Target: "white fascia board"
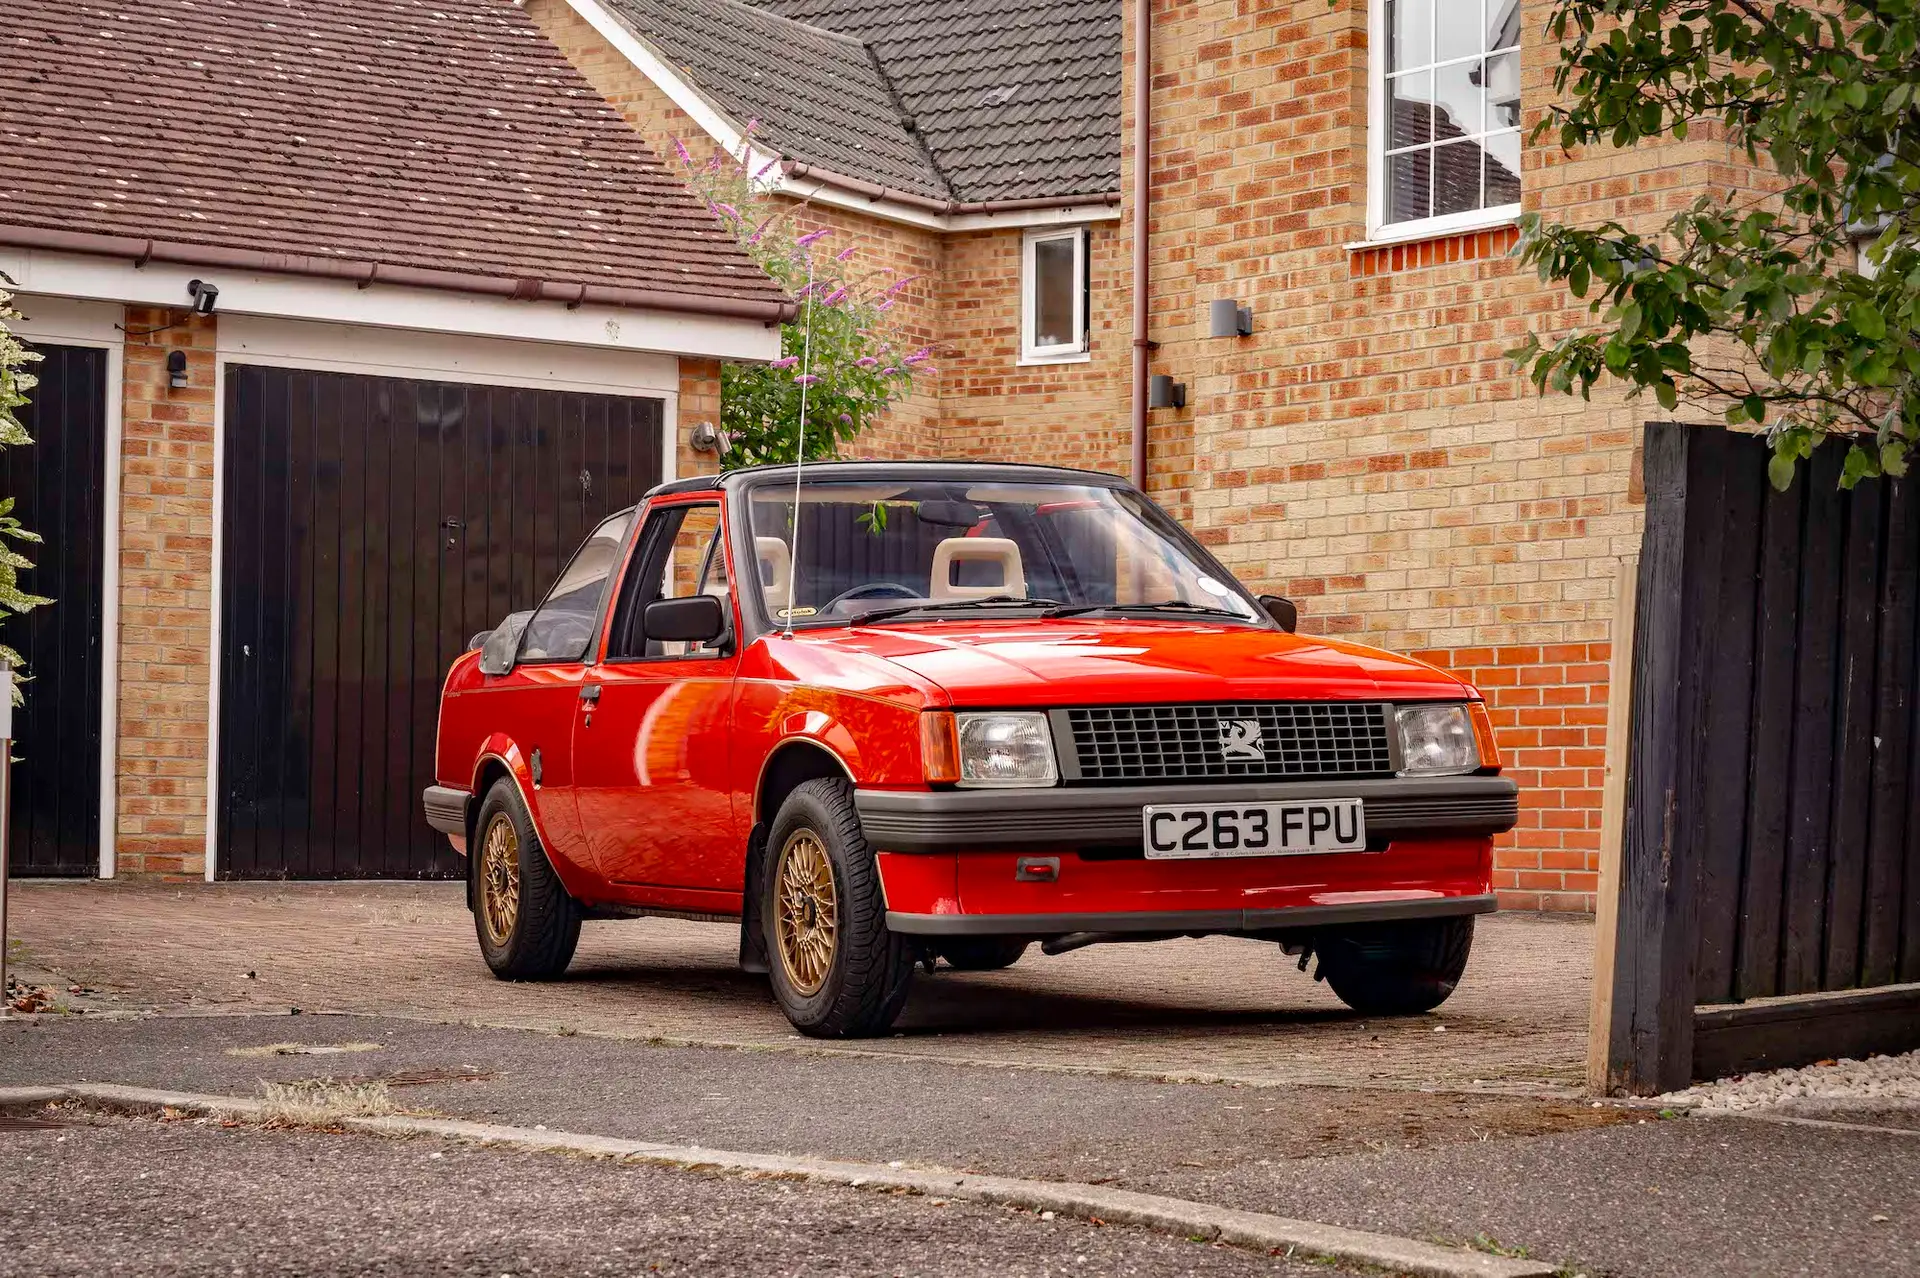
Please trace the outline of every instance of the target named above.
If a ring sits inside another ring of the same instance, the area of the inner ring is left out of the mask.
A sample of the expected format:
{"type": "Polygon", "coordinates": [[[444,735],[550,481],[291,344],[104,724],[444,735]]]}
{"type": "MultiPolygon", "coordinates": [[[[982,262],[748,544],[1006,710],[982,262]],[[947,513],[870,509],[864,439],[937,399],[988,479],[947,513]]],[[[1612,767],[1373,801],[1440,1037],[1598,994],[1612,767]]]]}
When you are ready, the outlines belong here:
{"type": "Polygon", "coordinates": [[[1109,221],[1118,221],[1122,213],[1117,205],[1093,204],[1061,207],[1014,209],[1004,211],[945,214],[908,204],[848,191],[817,179],[795,179],[783,176],[774,188],[775,192],[804,202],[838,208],[889,221],[942,233],[1109,221]]]}
{"type": "Polygon", "coordinates": [[[525,302],[502,297],[381,284],[361,288],[352,281],[151,263],[140,268],[125,260],[53,251],[0,249],[0,270],[13,277],[21,293],[171,307],[189,306],[188,280],[202,277],[219,286],[218,314],[253,315],[388,328],[715,358],[736,362],[771,361],[781,355],[779,328],[757,320],[591,305],[570,309],[557,301],[525,302]]]}
{"type": "Polygon", "coordinates": [[[749,145],[744,129],[729,119],[690,82],[680,75],[659,53],[596,0],[566,0],[570,7],[594,28],[597,33],[668,96],[671,101],[728,154],[741,158],[751,172],[758,172],[778,156],[749,145]]]}

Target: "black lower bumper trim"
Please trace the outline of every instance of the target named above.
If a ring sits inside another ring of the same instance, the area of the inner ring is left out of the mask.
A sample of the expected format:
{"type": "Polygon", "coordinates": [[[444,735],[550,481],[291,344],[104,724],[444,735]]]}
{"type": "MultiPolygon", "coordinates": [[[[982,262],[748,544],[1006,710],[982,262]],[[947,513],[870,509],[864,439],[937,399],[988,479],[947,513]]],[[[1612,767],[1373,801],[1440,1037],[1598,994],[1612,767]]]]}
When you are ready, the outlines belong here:
{"type": "Polygon", "coordinates": [[[1140,848],[1143,840],[1142,809],[1150,804],[1162,806],[1286,802],[1319,798],[1360,798],[1369,838],[1423,838],[1494,835],[1512,828],[1518,821],[1518,786],[1501,775],[1306,782],[932,791],[857,790],[856,803],[869,844],[883,851],[931,853],[968,850],[1140,848]]]}
{"type": "Polygon", "coordinates": [[[427,787],[423,793],[423,806],[427,823],[434,829],[442,833],[463,836],[467,833],[467,814],[471,796],[468,791],[435,785],[427,787]]]}
{"type": "Polygon", "coordinates": [[[1483,895],[1366,902],[1273,909],[1178,911],[1024,915],[915,914],[889,911],[887,918],[888,929],[903,934],[941,936],[1048,936],[1079,932],[1106,933],[1252,933],[1300,930],[1365,923],[1492,913],[1498,908],[1496,896],[1483,895]]]}

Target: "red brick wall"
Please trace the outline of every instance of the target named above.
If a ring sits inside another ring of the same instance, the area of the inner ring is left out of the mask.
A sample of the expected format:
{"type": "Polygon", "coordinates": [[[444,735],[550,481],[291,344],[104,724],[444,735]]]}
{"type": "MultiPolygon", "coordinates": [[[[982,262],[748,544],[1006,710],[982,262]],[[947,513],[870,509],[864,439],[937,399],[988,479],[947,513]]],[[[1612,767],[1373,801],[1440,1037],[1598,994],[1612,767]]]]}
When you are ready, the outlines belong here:
{"type": "Polygon", "coordinates": [[[116,846],[119,873],[203,873],[207,834],[214,478],[215,319],[178,310],[127,307],[123,414],[116,846]],[[171,389],[165,360],[173,349],[187,352],[189,386],[171,389]]]}

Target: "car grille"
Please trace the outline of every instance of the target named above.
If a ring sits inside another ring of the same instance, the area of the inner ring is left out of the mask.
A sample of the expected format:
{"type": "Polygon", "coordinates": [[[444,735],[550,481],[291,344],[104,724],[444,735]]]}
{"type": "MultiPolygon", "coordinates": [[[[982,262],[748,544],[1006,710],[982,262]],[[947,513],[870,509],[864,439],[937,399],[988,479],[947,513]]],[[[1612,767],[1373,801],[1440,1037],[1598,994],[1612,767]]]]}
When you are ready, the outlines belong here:
{"type": "Polygon", "coordinates": [[[1208,780],[1345,778],[1392,775],[1385,705],[1375,703],[1305,702],[1138,706],[1081,708],[1064,710],[1075,760],[1062,760],[1068,782],[1119,783],[1208,780]]]}

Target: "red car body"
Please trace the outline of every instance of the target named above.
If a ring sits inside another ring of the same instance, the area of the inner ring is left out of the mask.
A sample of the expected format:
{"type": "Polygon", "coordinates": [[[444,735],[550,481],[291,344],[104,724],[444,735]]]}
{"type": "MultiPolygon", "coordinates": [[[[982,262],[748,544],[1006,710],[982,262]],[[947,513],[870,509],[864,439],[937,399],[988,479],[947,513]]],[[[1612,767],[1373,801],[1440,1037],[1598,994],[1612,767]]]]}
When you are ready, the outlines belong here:
{"type": "MultiPolygon", "coordinates": [[[[734,594],[725,600],[729,641],[718,651],[624,663],[607,661],[607,615],[582,659],[483,674],[477,650],[455,660],[444,686],[429,819],[464,852],[479,801],[502,776],[511,779],[560,880],[589,916],[658,913],[734,918],[751,914],[750,860],[784,794],[807,777],[846,777],[877,862],[889,929],[936,944],[943,936],[1098,937],[1243,933],[1282,938],[1302,928],[1491,911],[1491,837],[1514,823],[1518,792],[1503,776],[1477,691],[1424,663],[1344,641],[1191,616],[955,616],[784,629],[734,594]],[[936,711],[1037,709],[1061,716],[1071,708],[1301,705],[1305,703],[1369,707],[1462,702],[1471,707],[1480,763],[1470,774],[1416,778],[1389,775],[1151,785],[1075,784],[1065,763],[1061,785],[1040,789],[964,789],[935,780],[924,721],[936,711]],[[1279,794],[1329,794],[1361,799],[1370,836],[1366,853],[1167,860],[1142,856],[1141,809],[1152,801],[1235,802],[1279,794]]],[[[684,503],[721,503],[729,581],[740,581],[753,545],[740,528],[747,473],[664,485],[641,504],[622,554],[629,557],[645,523],[684,503]]]]}

